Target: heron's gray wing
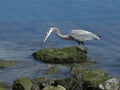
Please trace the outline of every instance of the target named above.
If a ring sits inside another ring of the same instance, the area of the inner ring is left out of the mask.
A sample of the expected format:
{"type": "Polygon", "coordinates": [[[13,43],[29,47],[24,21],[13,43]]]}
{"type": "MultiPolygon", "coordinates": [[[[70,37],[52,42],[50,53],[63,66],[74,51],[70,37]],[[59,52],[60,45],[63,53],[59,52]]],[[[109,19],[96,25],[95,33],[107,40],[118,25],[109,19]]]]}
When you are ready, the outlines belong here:
{"type": "Polygon", "coordinates": [[[83,41],[96,39],[100,38],[96,35],[88,31],[84,30],[72,30],[69,34],[69,36],[76,40],[81,42],[83,41]]]}

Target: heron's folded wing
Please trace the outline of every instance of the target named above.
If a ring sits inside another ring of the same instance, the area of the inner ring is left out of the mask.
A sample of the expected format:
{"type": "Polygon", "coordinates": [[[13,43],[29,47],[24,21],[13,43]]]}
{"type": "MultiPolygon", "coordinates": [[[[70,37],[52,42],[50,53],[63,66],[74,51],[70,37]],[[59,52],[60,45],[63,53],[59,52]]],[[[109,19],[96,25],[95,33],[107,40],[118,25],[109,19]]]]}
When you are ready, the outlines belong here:
{"type": "Polygon", "coordinates": [[[98,38],[98,36],[88,31],[84,30],[72,30],[69,34],[72,38],[78,41],[81,41],[92,40],[96,38],[98,38]]]}

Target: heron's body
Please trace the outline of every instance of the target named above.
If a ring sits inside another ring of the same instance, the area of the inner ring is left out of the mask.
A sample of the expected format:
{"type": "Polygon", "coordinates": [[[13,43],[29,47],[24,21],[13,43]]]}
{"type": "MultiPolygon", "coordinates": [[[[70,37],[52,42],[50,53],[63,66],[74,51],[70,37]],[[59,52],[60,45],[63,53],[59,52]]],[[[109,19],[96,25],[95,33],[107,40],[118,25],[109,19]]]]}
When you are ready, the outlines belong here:
{"type": "Polygon", "coordinates": [[[56,32],[57,36],[58,36],[63,39],[72,40],[73,40],[79,43],[79,44],[83,43],[82,44],[86,41],[88,40],[92,40],[96,39],[99,40],[100,38],[100,37],[93,33],[85,30],[73,30],[68,33],[69,34],[63,35],[61,34],[59,28],[55,27],[51,27],[49,31],[48,31],[46,36],[44,40],[44,43],[46,41],[50,34],[54,31],[56,32]]]}
{"type": "Polygon", "coordinates": [[[87,41],[88,40],[100,39],[101,38],[96,35],[88,31],[84,30],[72,30],[72,31],[68,33],[69,37],[70,37],[74,40],[80,43],[83,42],[87,41]]]}

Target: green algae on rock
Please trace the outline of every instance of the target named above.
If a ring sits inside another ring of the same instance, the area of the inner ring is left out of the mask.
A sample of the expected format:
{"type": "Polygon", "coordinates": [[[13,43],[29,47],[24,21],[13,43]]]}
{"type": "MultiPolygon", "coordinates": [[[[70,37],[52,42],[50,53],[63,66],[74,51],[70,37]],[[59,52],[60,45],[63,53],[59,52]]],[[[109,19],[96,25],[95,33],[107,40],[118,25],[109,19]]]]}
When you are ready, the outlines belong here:
{"type": "Polygon", "coordinates": [[[6,68],[17,64],[18,62],[19,61],[11,60],[0,60],[0,68],[6,68]]]}
{"type": "Polygon", "coordinates": [[[27,78],[19,78],[14,81],[13,90],[101,90],[98,86],[106,81],[108,78],[105,71],[99,69],[93,68],[85,68],[78,64],[73,64],[71,67],[70,72],[71,76],[67,78],[63,78],[59,79],[55,78],[41,78],[43,77],[33,79],[31,80],[27,78]]]}
{"type": "Polygon", "coordinates": [[[32,86],[33,85],[31,80],[28,78],[19,78],[14,81],[13,90],[31,90],[32,86]]]}
{"type": "Polygon", "coordinates": [[[89,86],[87,87],[98,87],[99,84],[103,84],[108,78],[106,72],[103,70],[102,70],[95,68],[90,68],[92,69],[89,68],[85,68],[80,71],[82,72],[84,79],[85,83],[89,86]]]}
{"type": "Polygon", "coordinates": [[[77,64],[73,64],[73,66],[71,66],[71,71],[70,69],[71,76],[77,79],[77,80],[81,80],[83,78],[85,83],[86,83],[87,86],[96,87],[100,84],[104,82],[108,79],[107,74],[105,71],[98,68],[87,68],[80,66],[82,65],[77,64]],[[83,75],[82,76],[82,77],[79,76],[83,75]]]}
{"type": "Polygon", "coordinates": [[[71,66],[71,70],[70,71],[71,77],[62,79],[58,79],[54,81],[59,85],[62,85],[64,87],[68,90],[101,90],[98,88],[99,84],[106,82],[104,81],[108,79],[108,78],[105,71],[103,70],[98,69],[94,68],[85,68],[78,64],[73,64],[75,65],[71,66]]]}
{"type": "Polygon", "coordinates": [[[79,48],[75,46],[71,46],[73,47],[58,48],[49,48],[40,50],[33,53],[33,57],[38,60],[40,60],[44,62],[51,63],[62,63],[60,64],[65,63],[78,63],[85,62],[87,59],[87,51],[83,50],[82,50],[79,48]]]}
{"type": "Polygon", "coordinates": [[[42,87],[40,90],[48,89],[49,90],[48,88],[56,88],[56,86],[60,85],[66,89],[67,90],[101,90],[98,88],[99,84],[100,84],[104,83],[108,78],[105,71],[103,70],[98,69],[94,68],[86,68],[78,64],[74,64],[71,66],[70,73],[70,77],[66,78],[56,79],[58,78],[37,78],[32,80],[33,84],[36,84],[42,87]]]}

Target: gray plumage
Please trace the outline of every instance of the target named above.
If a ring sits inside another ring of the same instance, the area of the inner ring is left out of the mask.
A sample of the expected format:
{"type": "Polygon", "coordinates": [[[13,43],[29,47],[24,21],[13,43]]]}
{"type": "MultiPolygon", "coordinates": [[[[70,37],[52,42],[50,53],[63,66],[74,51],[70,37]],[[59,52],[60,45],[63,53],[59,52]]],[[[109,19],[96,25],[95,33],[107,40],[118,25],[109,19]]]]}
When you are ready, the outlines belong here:
{"type": "Polygon", "coordinates": [[[70,37],[78,42],[84,42],[84,41],[98,39],[99,41],[100,37],[93,33],[88,31],[82,30],[72,30],[72,31],[67,34],[70,36],[70,37]]]}

